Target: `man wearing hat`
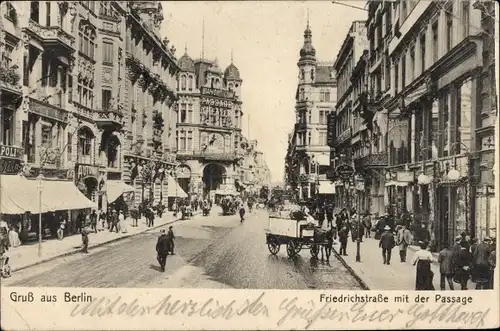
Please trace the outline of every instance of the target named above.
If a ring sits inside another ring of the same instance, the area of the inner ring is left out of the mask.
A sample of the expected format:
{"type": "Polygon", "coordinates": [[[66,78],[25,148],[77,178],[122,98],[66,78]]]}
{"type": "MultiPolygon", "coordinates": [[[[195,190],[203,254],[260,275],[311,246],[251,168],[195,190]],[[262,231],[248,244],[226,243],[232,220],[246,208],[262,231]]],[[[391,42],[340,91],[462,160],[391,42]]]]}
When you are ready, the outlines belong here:
{"type": "Polygon", "coordinates": [[[169,245],[169,250],[171,255],[175,255],[174,252],[174,241],[175,237],[172,228],[173,230],[173,226],[169,226],[169,230],[167,234],[168,241],[169,245]]]}
{"type": "Polygon", "coordinates": [[[165,270],[166,262],[169,249],[169,240],[166,234],[164,229],[162,229],[156,245],[157,257],[158,262],[159,262],[161,269],[162,272],[166,271],[165,270]]]}
{"type": "Polygon", "coordinates": [[[489,259],[491,252],[491,238],[485,237],[483,241],[478,245],[474,253],[472,262],[474,269],[476,273],[476,289],[488,289],[488,284],[490,279],[489,274],[489,259]]]}
{"type": "Polygon", "coordinates": [[[457,269],[456,268],[456,262],[461,249],[461,245],[462,237],[459,235],[455,237],[455,241],[451,249],[452,251],[452,260],[453,270],[457,269]]]}
{"type": "Polygon", "coordinates": [[[384,226],[384,233],[381,235],[379,243],[379,247],[382,248],[383,262],[385,264],[390,265],[391,253],[392,249],[395,245],[395,239],[393,234],[389,225],[384,226]]]}
{"type": "Polygon", "coordinates": [[[90,223],[91,229],[95,232],[93,233],[97,233],[97,220],[98,216],[95,209],[92,209],[92,211],[90,215],[90,223]]]}

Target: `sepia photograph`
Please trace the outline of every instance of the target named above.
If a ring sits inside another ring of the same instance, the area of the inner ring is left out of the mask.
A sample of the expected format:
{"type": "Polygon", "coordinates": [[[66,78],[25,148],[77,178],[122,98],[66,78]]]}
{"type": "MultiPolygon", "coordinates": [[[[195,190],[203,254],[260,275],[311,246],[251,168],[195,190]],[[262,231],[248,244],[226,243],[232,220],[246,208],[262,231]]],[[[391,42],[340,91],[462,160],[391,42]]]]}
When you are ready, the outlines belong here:
{"type": "Polygon", "coordinates": [[[498,290],[496,262],[498,211],[495,185],[498,181],[498,109],[496,53],[498,9],[494,0],[406,0],[354,1],[4,1],[0,2],[0,267],[2,292],[14,288],[74,288],[75,301],[86,302],[85,290],[111,289],[316,290],[349,291],[459,291],[498,290]]]}

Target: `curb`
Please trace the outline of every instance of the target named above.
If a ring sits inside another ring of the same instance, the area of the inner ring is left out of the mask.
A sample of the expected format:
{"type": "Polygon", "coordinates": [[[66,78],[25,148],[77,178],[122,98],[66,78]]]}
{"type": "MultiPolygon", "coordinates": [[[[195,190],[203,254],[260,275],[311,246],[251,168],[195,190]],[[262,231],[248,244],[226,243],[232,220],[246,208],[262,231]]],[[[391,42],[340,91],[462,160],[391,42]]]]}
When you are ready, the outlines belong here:
{"type": "MultiPolygon", "coordinates": [[[[136,233],[124,236],[119,237],[103,242],[90,246],[89,244],[88,250],[89,250],[112,243],[125,239],[130,238],[161,227],[174,223],[179,222],[180,218],[175,219],[167,222],[163,224],[154,226],[150,228],[147,228],[136,233]]],[[[14,272],[22,270],[63,257],[69,256],[80,252],[82,248],[78,248],[60,254],[45,258],[29,264],[15,268],[12,268],[12,272],[14,272]]],[[[196,213],[192,215],[195,216],[200,213],[196,213]]]]}
{"type": "Polygon", "coordinates": [[[332,248],[332,252],[334,253],[336,257],[344,266],[359,283],[362,289],[363,290],[367,291],[370,290],[368,286],[363,280],[349,265],[336,250],[335,248],[332,248]]]}

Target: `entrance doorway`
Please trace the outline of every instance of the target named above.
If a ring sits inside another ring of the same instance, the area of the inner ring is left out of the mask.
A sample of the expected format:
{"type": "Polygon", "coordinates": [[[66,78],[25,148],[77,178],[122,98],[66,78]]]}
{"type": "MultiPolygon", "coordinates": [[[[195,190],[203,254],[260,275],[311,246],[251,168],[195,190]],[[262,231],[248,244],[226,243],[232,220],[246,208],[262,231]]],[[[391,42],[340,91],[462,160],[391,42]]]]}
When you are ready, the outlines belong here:
{"type": "Polygon", "coordinates": [[[204,184],[204,188],[203,193],[205,198],[207,197],[212,198],[214,194],[210,193],[220,188],[221,184],[223,184],[223,178],[225,177],[226,171],[224,167],[218,164],[211,163],[206,166],[203,171],[203,177],[202,179],[204,184]]]}

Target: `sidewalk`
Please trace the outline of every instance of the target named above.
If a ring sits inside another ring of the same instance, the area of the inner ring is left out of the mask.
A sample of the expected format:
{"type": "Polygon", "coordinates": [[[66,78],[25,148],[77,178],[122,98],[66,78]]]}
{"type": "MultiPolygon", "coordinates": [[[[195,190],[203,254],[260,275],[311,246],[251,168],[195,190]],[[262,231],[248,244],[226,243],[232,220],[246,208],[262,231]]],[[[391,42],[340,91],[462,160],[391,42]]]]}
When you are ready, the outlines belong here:
{"type": "MultiPolygon", "coordinates": [[[[348,256],[338,256],[355,275],[362,280],[368,289],[375,290],[415,290],[416,266],[413,266],[411,262],[417,249],[413,247],[409,248],[407,252],[407,258],[405,263],[400,262],[399,249],[397,246],[392,250],[391,261],[391,265],[384,265],[381,250],[378,245],[379,241],[372,238],[363,238],[360,249],[361,262],[356,262],[356,243],[349,239],[347,246],[347,252],[348,256]]],[[[431,267],[434,274],[433,284],[436,290],[440,290],[440,275],[438,263],[433,263],[431,267]]],[[[337,254],[341,245],[337,243],[334,248],[337,254]]],[[[475,283],[469,282],[469,290],[474,289],[475,283]]],[[[460,285],[455,283],[455,290],[460,290],[460,285]]]]}
{"type": "MultiPolygon", "coordinates": [[[[15,248],[10,248],[7,253],[10,258],[9,264],[11,265],[13,271],[24,269],[36,265],[61,257],[78,253],[81,249],[82,241],[80,234],[66,237],[62,240],[52,239],[42,241],[42,256],[38,258],[38,242],[29,243],[15,248]]],[[[139,219],[137,228],[132,226],[132,219],[128,218],[125,222],[127,226],[127,233],[118,233],[107,230],[89,234],[89,244],[88,248],[90,249],[123,239],[134,236],[159,227],[175,222],[179,219],[174,217],[172,212],[168,212],[161,218],[155,218],[154,227],[147,227],[145,218],[139,219]]]]}

